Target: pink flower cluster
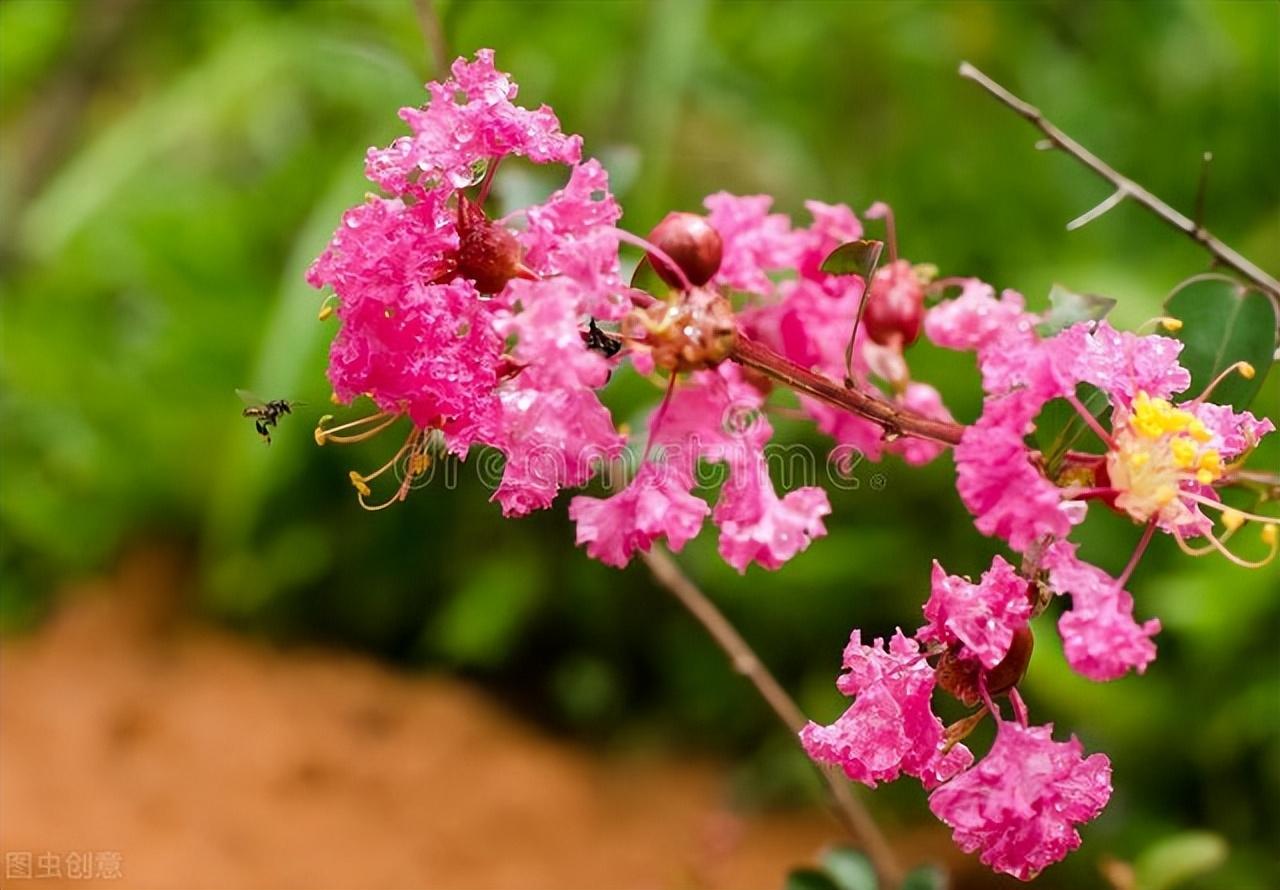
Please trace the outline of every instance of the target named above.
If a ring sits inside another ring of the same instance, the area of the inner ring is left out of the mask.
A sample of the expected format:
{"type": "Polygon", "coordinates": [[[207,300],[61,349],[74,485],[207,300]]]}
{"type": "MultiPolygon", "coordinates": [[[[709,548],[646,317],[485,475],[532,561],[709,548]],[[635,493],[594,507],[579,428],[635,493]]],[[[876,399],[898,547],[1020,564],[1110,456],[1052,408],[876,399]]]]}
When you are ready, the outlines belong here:
{"type": "Polygon", "coordinates": [[[1127,576],[1117,579],[1078,559],[1076,547],[1066,541],[1073,527],[1084,520],[1090,501],[1109,503],[1137,521],[1183,539],[1211,534],[1212,523],[1202,509],[1222,506],[1214,490],[1226,464],[1245,453],[1273,428],[1270,421],[1196,398],[1177,406],[1168,400],[1190,384],[1190,374],[1177,362],[1182,343],[1167,337],[1119,332],[1105,322],[1080,322],[1046,338],[1036,332],[1041,319],[1025,310],[1022,296],[1009,290],[998,298],[989,286],[970,279],[958,297],[930,309],[925,322],[926,335],[939,346],[976,351],[986,394],[982,415],[968,427],[955,451],[958,490],[981,532],[1005,540],[1015,551],[1035,557],[1048,572],[1051,591],[1070,596],[1074,605],[1058,622],[1069,663],[1081,674],[1095,680],[1115,679],[1133,668],[1140,672],[1156,657],[1151,637],[1161,629],[1158,620],[1135,622],[1133,598],[1122,589],[1127,576]],[[1058,477],[1047,473],[1043,455],[1027,444],[1043,407],[1054,398],[1073,403],[1104,442],[1105,454],[1068,452],[1058,477]],[[1103,429],[1079,400],[1078,387],[1090,385],[1105,396],[1112,412],[1110,431],[1103,429]]]}
{"type": "MultiPolygon", "coordinates": [[[[1110,797],[1110,766],[1105,755],[1084,756],[1078,741],[1053,742],[1050,726],[1031,726],[1016,687],[1032,654],[1031,620],[1056,595],[1071,598],[1058,623],[1066,659],[1079,674],[1102,681],[1145,670],[1155,657],[1156,618],[1139,621],[1125,583],[1156,529],[1185,543],[1201,536],[1225,554],[1209,514],[1219,510],[1232,531],[1245,519],[1218,499],[1230,467],[1274,428],[1270,421],[1198,397],[1172,401],[1191,384],[1175,339],[1117,331],[1105,322],[1082,322],[1048,335],[1019,294],[964,279],[958,296],[924,310],[935,271],[897,258],[890,209],[877,203],[864,216],[889,223],[890,259],[866,278],[822,271],[834,249],[863,237],[863,224],[849,207],[810,201],[805,227],[772,210],[771,197],[712,194],[696,234],[669,216],[669,242],[703,265],[696,274],[660,267],[679,292],[662,300],[622,281],[619,256],[621,212],[601,164],[582,155],[582,138],[563,133],[552,109],[519,107],[516,86],[483,50],[453,64],[449,79],[427,85],[429,103],[400,111],[412,133],[366,155],[366,176],[384,192],[349,210],[307,277],[312,286],[333,290],[340,327],[331,345],[328,374],[337,403],[370,398],[377,414],[316,432],[317,442],[361,441],[406,418],[409,438],[380,471],[350,474],[363,503],[372,482],[393,467],[405,475],[392,502],[403,498],[436,449],[464,457],[474,445],[497,449],[506,461],[493,498],[508,517],[548,508],[563,488],[579,488],[622,457],[628,443],[598,393],[625,359],[641,374],[666,371],[666,395],[650,414],[640,464],[624,488],[606,497],[577,495],[568,503],[578,542],[591,557],[620,568],[659,539],[678,552],[712,520],[721,557],[741,573],[753,564],[776,570],[826,533],[827,493],[810,485],[779,493],[768,469],[767,387],[729,359],[745,337],[775,351],[789,368],[824,376],[918,419],[954,422],[937,389],[911,377],[905,353],[922,331],[938,347],[975,352],[985,395],[981,417],[964,429],[954,453],[959,494],[981,532],[1000,539],[1022,557],[1021,571],[998,555],[976,584],[935,564],[921,629],[866,645],[854,630],[836,686],[854,701],[831,725],[808,724],[800,737],[809,755],[870,786],[906,775],[919,779],[959,845],[999,871],[1027,880],[1081,844],[1077,826],[1096,817],[1110,797]],[[1094,502],[1127,516],[1145,530],[1133,562],[1118,578],[1082,560],[1070,535],[1094,502]],[[496,169],[516,158],[565,168],[564,185],[541,202],[492,220],[485,208],[496,169]],[[1094,451],[1039,451],[1029,443],[1047,404],[1071,405],[1102,445],[1094,451]],[[961,741],[987,712],[998,722],[995,743],[980,761],[961,741]],[[932,709],[937,688],[980,710],[948,728],[932,709]],[[724,476],[714,505],[694,493],[709,466],[724,476]],[[1083,402],[1106,401],[1108,425],[1083,402]],[[995,703],[1009,697],[1016,719],[1006,721],[995,703]]],[[[923,438],[889,437],[870,419],[803,395],[801,409],[837,445],[874,461],[892,453],[915,465],[934,460],[945,446],[923,438]]],[[[661,262],[661,249],[647,244],[650,263],[661,262]]]]}
{"type": "Polygon", "coordinates": [[[1053,742],[1050,726],[1030,726],[1013,684],[1020,676],[1030,652],[1016,647],[1015,638],[1026,634],[1031,608],[1027,582],[998,556],[978,584],[949,575],[935,562],[930,598],[923,611],[928,622],[910,639],[899,630],[886,648],[880,640],[867,647],[856,629],[844,654],[845,673],[836,680],[840,691],[855,698],[851,706],[829,727],[811,723],[801,733],[802,744],[814,760],[839,765],[850,778],[870,786],[906,775],[921,779],[935,815],[952,828],[957,844],[996,870],[1026,880],[1081,845],[1076,826],[1098,816],[1111,793],[1109,760],[1100,753],[1084,758],[1078,741],[1053,742]],[[973,726],[945,729],[932,709],[932,694],[938,685],[955,693],[957,680],[972,680],[997,722],[996,742],[979,762],[959,740],[973,726]],[[1004,721],[991,698],[1004,690],[1013,698],[1017,721],[1004,721]],[[1015,659],[1014,673],[1001,679],[1015,659]]]}

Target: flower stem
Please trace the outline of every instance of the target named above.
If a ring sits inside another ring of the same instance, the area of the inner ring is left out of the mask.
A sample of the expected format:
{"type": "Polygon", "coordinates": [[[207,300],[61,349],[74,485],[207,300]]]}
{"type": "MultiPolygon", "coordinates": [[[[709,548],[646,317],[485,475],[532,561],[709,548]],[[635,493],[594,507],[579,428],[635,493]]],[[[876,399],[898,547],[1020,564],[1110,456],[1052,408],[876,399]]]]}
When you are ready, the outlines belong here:
{"type": "Polygon", "coordinates": [[[740,334],[731,357],[740,364],[762,373],[801,393],[863,417],[881,426],[890,438],[906,435],[926,439],[953,446],[959,443],[964,427],[956,423],[929,418],[881,399],[875,398],[855,388],[845,387],[822,375],[806,369],[768,347],[740,334]]]}
{"type": "MultiPolygon", "coordinates": [[[[657,583],[673,595],[680,603],[703,627],[728,657],[733,669],[751,682],[765,702],[796,739],[808,721],[805,715],[735,628],[708,597],[686,576],[672,558],[663,550],[656,547],[641,555],[657,583]]],[[[858,800],[848,782],[831,768],[819,768],[831,794],[835,813],[854,839],[862,845],[886,888],[896,887],[902,879],[903,871],[884,834],[862,802],[858,800]]]]}

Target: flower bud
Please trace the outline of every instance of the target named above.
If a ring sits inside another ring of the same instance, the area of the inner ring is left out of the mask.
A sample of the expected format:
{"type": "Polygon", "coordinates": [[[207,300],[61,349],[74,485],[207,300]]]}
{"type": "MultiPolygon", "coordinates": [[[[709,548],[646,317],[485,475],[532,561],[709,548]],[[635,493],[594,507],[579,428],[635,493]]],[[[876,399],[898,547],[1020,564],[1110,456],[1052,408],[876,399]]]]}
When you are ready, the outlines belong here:
{"type": "Polygon", "coordinates": [[[863,323],[870,338],[880,345],[904,348],[915,342],[920,334],[924,316],[924,287],[911,264],[904,260],[898,260],[878,270],[872,278],[863,317],[863,323]]]}
{"type": "Polygon", "coordinates": [[[498,294],[512,278],[521,277],[521,253],[519,244],[514,235],[503,227],[490,222],[479,207],[460,195],[458,209],[458,224],[459,240],[457,274],[472,280],[480,292],[487,294],[498,294]]]}
{"type": "MultiPolygon", "coordinates": [[[[671,212],[649,234],[648,241],[665,253],[678,265],[693,286],[699,287],[707,283],[720,268],[723,246],[721,236],[703,216],[685,212],[671,212]]],[[[670,286],[678,288],[684,285],[666,262],[650,253],[648,258],[656,273],[670,286]]]]}

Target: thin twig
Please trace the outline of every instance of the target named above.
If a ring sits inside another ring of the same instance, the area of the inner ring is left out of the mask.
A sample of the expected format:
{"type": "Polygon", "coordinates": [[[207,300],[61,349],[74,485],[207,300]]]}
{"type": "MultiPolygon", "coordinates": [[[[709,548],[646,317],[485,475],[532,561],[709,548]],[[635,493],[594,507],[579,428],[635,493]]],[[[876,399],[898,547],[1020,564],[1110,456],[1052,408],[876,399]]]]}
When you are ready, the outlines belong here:
{"type": "Polygon", "coordinates": [[[443,26],[433,0],[412,0],[426,44],[432,58],[430,62],[434,77],[442,81],[448,77],[450,63],[449,52],[443,26]]]}
{"type": "Polygon", "coordinates": [[[960,75],[977,83],[1002,103],[1037,127],[1051,145],[1065,152],[1112,185],[1120,196],[1130,198],[1173,227],[1204,247],[1218,264],[1231,268],[1266,293],[1274,300],[1280,300],[1280,281],[1222,242],[1201,225],[1173,208],[1140,185],[1119,173],[1045,119],[1039,109],[1016,96],[968,62],[962,62],[959,68],[960,75]]]}
{"type": "MultiPolygon", "coordinates": [[[[656,547],[641,556],[658,584],[672,594],[703,627],[728,657],[734,670],[748,679],[794,738],[808,723],[805,715],[735,628],[708,597],[684,574],[672,558],[663,550],[656,547]]],[[[820,768],[832,796],[835,812],[852,836],[862,845],[886,887],[896,887],[902,879],[903,871],[885,836],[864,805],[854,794],[849,782],[829,768],[820,768]]]]}

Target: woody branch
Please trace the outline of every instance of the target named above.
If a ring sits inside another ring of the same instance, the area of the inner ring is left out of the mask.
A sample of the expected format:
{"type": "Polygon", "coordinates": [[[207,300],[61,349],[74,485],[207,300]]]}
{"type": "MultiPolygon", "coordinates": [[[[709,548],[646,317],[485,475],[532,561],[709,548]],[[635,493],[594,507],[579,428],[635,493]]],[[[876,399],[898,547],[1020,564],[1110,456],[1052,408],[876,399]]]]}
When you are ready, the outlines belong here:
{"type": "Polygon", "coordinates": [[[1280,281],[1275,278],[1217,238],[1197,220],[1187,217],[1137,183],[1121,174],[1047,120],[1039,109],[1021,99],[968,62],[961,62],[959,75],[975,82],[1003,104],[1031,123],[1046,137],[1047,147],[1060,149],[1091,170],[1114,187],[1114,193],[1094,208],[1070,223],[1067,228],[1078,228],[1102,215],[1126,199],[1132,200],[1203,247],[1219,265],[1230,268],[1261,290],[1280,306],[1280,281]]]}

